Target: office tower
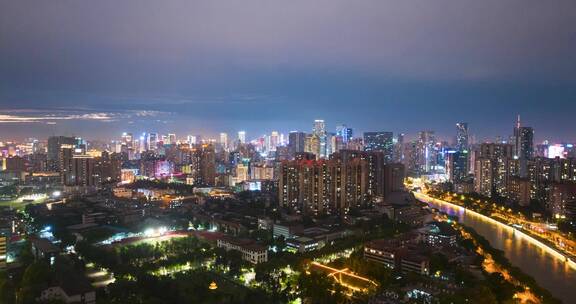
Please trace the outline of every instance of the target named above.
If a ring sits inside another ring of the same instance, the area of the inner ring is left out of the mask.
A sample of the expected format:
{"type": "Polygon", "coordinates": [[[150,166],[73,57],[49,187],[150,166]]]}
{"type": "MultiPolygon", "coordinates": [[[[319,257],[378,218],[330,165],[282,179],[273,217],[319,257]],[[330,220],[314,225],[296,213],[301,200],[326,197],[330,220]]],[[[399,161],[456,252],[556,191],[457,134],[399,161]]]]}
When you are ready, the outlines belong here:
{"type": "Polygon", "coordinates": [[[437,156],[436,152],[434,148],[435,144],[435,138],[434,131],[423,131],[419,132],[417,148],[417,157],[418,159],[416,164],[419,168],[418,171],[422,173],[430,173],[435,168],[437,156]]]}
{"type": "Polygon", "coordinates": [[[123,145],[124,145],[129,149],[133,149],[133,140],[134,142],[133,134],[131,133],[124,132],[122,135],[122,140],[121,140],[123,145]]]}
{"type": "Polygon", "coordinates": [[[478,152],[478,156],[475,160],[474,177],[475,175],[475,192],[488,196],[499,196],[506,197],[509,178],[517,173],[517,163],[513,158],[513,147],[509,144],[502,144],[486,143],[481,145],[478,152]]]}
{"type": "Polygon", "coordinates": [[[446,171],[449,181],[453,183],[459,183],[463,181],[468,177],[469,167],[469,150],[463,150],[461,151],[448,151],[445,163],[446,165],[446,171]]]}
{"type": "Polygon", "coordinates": [[[177,140],[176,139],[176,135],[173,133],[169,133],[168,135],[167,142],[164,142],[164,144],[176,145],[177,140]]]}
{"type": "Polygon", "coordinates": [[[190,145],[194,145],[199,143],[198,138],[197,136],[193,135],[188,135],[187,140],[188,144],[190,145]]]}
{"type": "Polygon", "coordinates": [[[343,124],[336,127],[336,135],[341,137],[343,142],[343,143],[347,144],[350,140],[352,140],[353,135],[353,131],[352,128],[348,128],[347,126],[343,124]]]}
{"type": "Polygon", "coordinates": [[[147,142],[148,144],[147,150],[155,151],[157,149],[158,145],[158,134],[156,133],[149,133],[147,142]]]}
{"type": "Polygon", "coordinates": [[[147,139],[148,141],[148,137],[146,133],[142,133],[142,134],[139,138],[139,145],[138,149],[139,153],[142,153],[146,151],[148,146],[147,139]]]}
{"type": "Polygon", "coordinates": [[[324,158],[328,157],[328,145],[329,145],[327,136],[326,131],[325,123],[324,120],[322,120],[318,119],[314,121],[312,136],[313,134],[316,138],[317,136],[318,144],[318,149],[317,151],[313,151],[313,153],[315,153],[318,158],[324,158]]]}
{"type": "Polygon", "coordinates": [[[324,135],[326,132],[325,124],[324,120],[322,120],[318,119],[314,121],[313,130],[313,134],[315,134],[319,136],[324,135]]]}
{"type": "Polygon", "coordinates": [[[246,142],[246,132],[244,131],[239,131],[238,134],[238,139],[241,144],[245,144],[246,142]]]}
{"type": "Polygon", "coordinates": [[[61,167],[60,160],[60,150],[63,145],[74,146],[77,140],[73,137],[57,136],[52,136],[48,138],[48,143],[47,158],[48,166],[49,170],[55,171],[59,171],[61,167]]]}
{"type": "Polygon", "coordinates": [[[534,143],[533,145],[534,130],[530,127],[525,127],[521,126],[520,116],[518,115],[517,123],[514,129],[514,137],[513,135],[514,143],[514,157],[519,160],[520,177],[526,177],[528,172],[527,171],[527,164],[528,160],[532,159],[534,152],[534,143]]]}
{"type": "Polygon", "coordinates": [[[458,151],[462,151],[470,149],[469,148],[469,140],[468,123],[464,122],[460,122],[456,124],[457,131],[456,142],[456,147],[458,151]]]}
{"type": "Polygon", "coordinates": [[[394,162],[401,163],[405,162],[404,161],[404,134],[401,133],[397,135],[396,140],[394,144],[394,162]]]}
{"type": "Polygon", "coordinates": [[[393,132],[364,132],[364,151],[380,151],[384,153],[386,163],[391,163],[393,160],[394,145],[393,144],[393,132]]]}
{"type": "Polygon", "coordinates": [[[277,131],[272,131],[270,136],[269,136],[267,144],[268,144],[267,149],[269,151],[276,151],[276,149],[279,144],[280,139],[279,134],[277,131]]]}
{"type": "Polygon", "coordinates": [[[292,131],[289,134],[289,144],[288,142],[289,149],[292,154],[303,152],[305,151],[305,145],[306,135],[304,132],[292,131]]]}
{"type": "Polygon", "coordinates": [[[521,126],[520,115],[518,118],[514,132],[515,145],[514,150],[514,156],[520,159],[532,159],[534,152],[534,146],[533,142],[534,132],[533,128],[529,127],[525,127],[521,126]]]}
{"type": "Polygon", "coordinates": [[[228,137],[227,133],[220,133],[220,138],[219,142],[222,148],[226,151],[228,150],[228,137]]]}

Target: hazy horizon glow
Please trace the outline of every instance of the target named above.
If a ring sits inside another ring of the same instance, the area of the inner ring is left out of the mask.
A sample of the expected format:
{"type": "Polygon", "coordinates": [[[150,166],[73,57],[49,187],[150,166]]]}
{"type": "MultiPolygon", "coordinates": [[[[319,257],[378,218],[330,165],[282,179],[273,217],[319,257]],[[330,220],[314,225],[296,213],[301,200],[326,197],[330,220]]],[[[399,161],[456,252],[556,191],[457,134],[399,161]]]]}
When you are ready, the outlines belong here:
{"type": "Polygon", "coordinates": [[[272,131],[310,130],[314,119],[323,117],[332,132],[336,124],[345,123],[357,132],[380,130],[413,134],[420,130],[435,130],[441,137],[450,138],[455,134],[455,122],[466,121],[478,140],[510,135],[516,115],[520,114],[525,124],[535,128],[537,140],[576,141],[576,136],[569,126],[576,111],[576,2],[572,0],[493,0],[477,1],[439,0],[331,0],[275,2],[263,0],[226,1],[170,0],[78,1],[0,0],[0,140],[61,134],[100,138],[117,137],[122,131],[190,134],[247,131],[250,138],[272,131]]]}

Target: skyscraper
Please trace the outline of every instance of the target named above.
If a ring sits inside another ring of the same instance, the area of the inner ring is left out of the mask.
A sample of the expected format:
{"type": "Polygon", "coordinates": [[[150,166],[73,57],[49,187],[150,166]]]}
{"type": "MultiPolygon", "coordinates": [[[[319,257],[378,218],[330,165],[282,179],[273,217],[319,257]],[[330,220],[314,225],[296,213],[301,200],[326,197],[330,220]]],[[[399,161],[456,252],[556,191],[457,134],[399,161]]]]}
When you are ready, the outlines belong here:
{"type": "Polygon", "coordinates": [[[469,150],[463,150],[461,151],[450,151],[447,153],[446,164],[446,172],[448,176],[448,180],[453,183],[462,182],[468,175],[469,168],[468,164],[469,158],[469,150]]]}
{"type": "Polygon", "coordinates": [[[344,124],[340,125],[339,124],[336,128],[336,135],[341,137],[342,138],[342,142],[346,144],[347,143],[351,140],[353,135],[353,131],[352,128],[349,128],[344,124]]]}
{"type": "Polygon", "coordinates": [[[385,162],[390,164],[393,160],[394,147],[393,140],[393,132],[364,132],[364,151],[380,151],[384,153],[385,162]]]}
{"type": "Polygon", "coordinates": [[[198,143],[199,143],[197,139],[197,136],[193,135],[188,135],[187,140],[188,144],[190,145],[194,145],[198,143]]]}
{"type": "Polygon", "coordinates": [[[420,167],[420,172],[431,172],[436,165],[436,152],[434,149],[435,142],[435,138],[434,131],[419,131],[419,136],[417,148],[417,155],[418,159],[417,162],[417,166],[420,167]]]}
{"type": "Polygon", "coordinates": [[[319,136],[326,133],[325,122],[324,120],[318,119],[314,121],[313,132],[315,134],[319,136]]]}
{"type": "Polygon", "coordinates": [[[474,182],[475,192],[488,196],[498,195],[503,197],[507,195],[507,188],[510,177],[516,174],[516,163],[512,157],[513,147],[509,144],[497,144],[492,143],[488,144],[482,144],[478,152],[478,156],[475,160],[474,173],[474,182]]]}
{"type": "Polygon", "coordinates": [[[126,145],[129,149],[132,149],[133,147],[133,137],[132,133],[126,133],[125,131],[122,135],[122,143],[126,145]]]}
{"type": "Polygon", "coordinates": [[[522,127],[521,125],[520,116],[518,115],[517,122],[514,129],[514,158],[519,159],[519,173],[520,177],[527,177],[527,161],[533,158],[534,152],[534,145],[533,140],[534,136],[534,132],[533,128],[529,127],[522,127]]]}
{"type": "Polygon", "coordinates": [[[148,145],[147,150],[151,150],[154,151],[157,149],[158,145],[158,134],[156,133],[149,133],[148,136],[148,142],[147,140],[148,145]]]}
{"type": "Polygon", "coordinates": [[[171,145],[175,145],[176,143],[176,135],[174,133],[170,133],[169,135],[168,133],[168,141],[167,143],[171,145]]]}
{"type": "MultiPolygon", "coordinates": [[[[281,206],[297,210],[305,214],[347,214],[351,209],[371,205],[375,197],[384,195],[384,166],[381,152],[370,152],[343,150],[330,156],[330,159],[282,161],[278,167],[279,176],[279,202],[281,206]]],[[[400,172],[395,172],[394,176],[401,176],[400,172]]]]}
{"type": "Polygon", "coordinates": [[[405,134],[401,133],[396,136],[396,141],[394,144],[394,161],[400,163],[404,162],[404,138],[405,134]]]}
{"type": "Polygon", "coordinates": [[[247,143],[246,142],[246,132],[244,131],[239,131],[238,134],[238,139],[241,144],[247,143]]]}
{"type": "Polygon", "coordinates": [[[228,150],[228,137],[227,133],[220,133],[220,142],[219,142],[222,148],[226,151],[228,150]]]}
{"type": "Polygon", "coordinates": [[[303,152],[304,152],[305,148],[305,141],[306,135],[304,132],[292,131],[289,134],[289,144],[288,142],[289,149],[292,154],[303,152]]]}
{"type": "Polygon", "coordinates": [[[313,131],[312,136],[317,137],[318,143],[318,151],[308,151],[314,153],[315,153],[318,158],[324,158],[328,157],[328,144],[329,146],[326,130],[325,121],[320,119],[314,120],[313,131]]]}
{"type": "Polygon", "coordinates": [[[276,151],[277,146],[279,145],[280,141],[279,133],[276,131],[272,131],[270,136],[269,137],[267,150],[270,151],[276,151]]]}
{"type": "Polygon", "coordinates": [[[457,131],[456,142],[456,146],[459,152],[460,151],[464,151],[469,149],[469,140],[468,123],[464,122],[460,122],[456,124],[457,131]]]}

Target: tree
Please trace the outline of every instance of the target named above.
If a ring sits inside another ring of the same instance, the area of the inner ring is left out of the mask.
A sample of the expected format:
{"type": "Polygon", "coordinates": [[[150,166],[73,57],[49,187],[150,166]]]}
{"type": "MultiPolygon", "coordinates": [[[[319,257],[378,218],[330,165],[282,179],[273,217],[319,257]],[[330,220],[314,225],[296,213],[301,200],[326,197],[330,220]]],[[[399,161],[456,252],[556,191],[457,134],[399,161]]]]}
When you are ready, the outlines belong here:
{"type": "Polygon", "coordinates": [[[40,293],[49,281],[50,279],[50,270],[49,265],[42,261],[37,261],[28,266],[25,271],[22,279],[18,293],[18,303],[28,304],[29,303],[33,303],[35,299],[40,293]]]}
{"type": "Polygon", "coordinates": [[[13,304],[15,301],[15,289],[14,285],[5,272],[0,272],[0,303],[13,304]]]}
{"type": "Polygon", "coordinates": [[[314,272],[309,275],[301,275],[299,278],[299,286],[301,290],[301,296],[309,299],[311,303],[323,304],[334,303],[340,303],[339,300],[341,300],[341,289],[335,286],[335,283],[332,279],[328,278],[324,275],[314,272]]]}

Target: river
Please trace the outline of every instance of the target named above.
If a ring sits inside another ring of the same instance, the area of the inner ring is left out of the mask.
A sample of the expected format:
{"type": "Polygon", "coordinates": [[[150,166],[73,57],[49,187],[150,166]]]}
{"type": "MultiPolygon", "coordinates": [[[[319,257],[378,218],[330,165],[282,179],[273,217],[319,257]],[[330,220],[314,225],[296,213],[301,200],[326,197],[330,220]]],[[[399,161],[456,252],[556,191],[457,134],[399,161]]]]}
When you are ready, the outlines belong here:
{"type": "Polygon", "coordinates": [[[537,281],[539,285],[547,289],[556,297],[560,299],[565,303],[576,303],[576,270],[568,265],[561,257],[543,248],[506,225],[490,220],[459,207],[445,202],[427,200],[423,197],[417,198],[430,206],[448,214],[458,217],[460,222],[465,225],[472,228],[489,241],[492,246],[505,252],[505,255],[513,265],[518,267],[531,276],[537,281]]]}

